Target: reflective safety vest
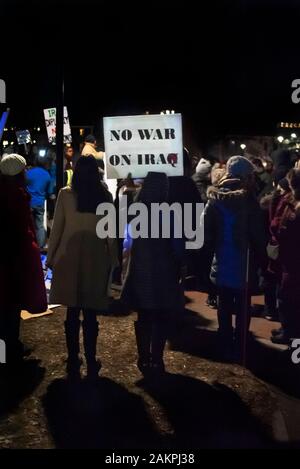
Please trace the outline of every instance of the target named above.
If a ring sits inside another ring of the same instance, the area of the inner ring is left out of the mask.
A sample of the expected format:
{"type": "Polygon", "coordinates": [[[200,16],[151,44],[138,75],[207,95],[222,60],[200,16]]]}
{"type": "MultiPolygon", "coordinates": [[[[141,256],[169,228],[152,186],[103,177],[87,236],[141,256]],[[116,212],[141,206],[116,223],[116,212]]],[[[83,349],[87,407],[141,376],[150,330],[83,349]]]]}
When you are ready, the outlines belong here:
{"type": "Polygon", "coordinates": [[[66,184],[69,188],[71,186],[73,174],[73,170],[71,169],[69,169],[67,170],[66,171],[67,179],[66,184]]]}

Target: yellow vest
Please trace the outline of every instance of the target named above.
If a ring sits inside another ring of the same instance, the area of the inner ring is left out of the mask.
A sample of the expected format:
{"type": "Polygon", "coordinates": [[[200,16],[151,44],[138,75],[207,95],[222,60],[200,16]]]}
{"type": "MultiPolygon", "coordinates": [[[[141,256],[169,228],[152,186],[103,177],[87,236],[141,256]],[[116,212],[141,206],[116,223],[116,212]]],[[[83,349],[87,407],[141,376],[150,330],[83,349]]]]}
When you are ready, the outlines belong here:
{"type": "Polygon", "coordinates": [[[73,171],[72,169],[68,169],[67,171],[66,169],[67,176],[67,180],[66,185],[69,187],[71,187],[72,179],[73,175],[73,171]]]}

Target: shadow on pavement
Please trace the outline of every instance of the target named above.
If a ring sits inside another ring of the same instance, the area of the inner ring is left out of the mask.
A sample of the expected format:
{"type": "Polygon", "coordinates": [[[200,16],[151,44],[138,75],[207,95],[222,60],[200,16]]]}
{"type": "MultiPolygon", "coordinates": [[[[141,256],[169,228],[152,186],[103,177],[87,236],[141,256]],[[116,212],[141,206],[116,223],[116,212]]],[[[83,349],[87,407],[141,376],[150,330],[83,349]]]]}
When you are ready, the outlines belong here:
{"type": "Polygon", "coordinates": [[[167,374],[156,384],[151,383],[144,380],[138,384],[162,405],[174,430],[174,438],[171,446],[178,448],[271,448],[276,445],[265,433],[259,422],[251,415],[250,411],[241,400],[238,395],[224,385],[210,385],[194,378],[177,374],[167,374]]]}
{"type": "Polygon", "coordinates": [[[300,366],[292,363],[291,356],[292,353],[289,349],[284,351],[269,347],[262,343],[255,340],[252,340],[249,345],[247,365],[251,372],[261,379],[277,387],[286,393],[297,398],[300,398],[300,366]]]}
{"type": "MultiPolygon", "coordinates": [[[[250,333],[247,351],[247,367],[254,375],[267,382],[277,387],[288,394],[300,399],[300,365],[293,364],[291,358],[291,350],[282,351],[258,341],[252,333],[250,333]]],[[[205,329],[207,320],[195,313],[189,311],[192,315],[184,317],[177,325],[177,327],[173,327],[169,336],[170,349],[179,351],[203,358],[215,361],[222,362],[222,353],[218,347],[218,337],[217,332],[205,329]]]]}
{"type": "Polygon", "coordinates": [[[54,439],[57,448],[148,448],[161,447],[160,437],[148,416],[141,398],[129,392],[122,386],[106,378],[99,378],[97,383],[91,384],[83,380],[76,383],[61,379],[53,381],[49,386],[46,394],[43,399],[43,403],[50,431],[54,439]]]}
{"type": "Polygon", "coordinates": [[[40,362],[39,360],[29,359],[31,360],[26,360],[14,367],[5,365],[1,365],[0,372],[0,378],[1,382],[0,391],[0,418],[8,413],[13,411],[26,397],[30,396],[43,379],[45,373],[45,369],[39,366],[40,362]]]}
{"type": "Polygon", "coordinates": [[[178,317],[176,323],[170,328],[168,340],[171,350],[179,351],[204,358],[219,361],[217,345],[217,335],[215,331],[205,329],[210,325],[212,321],[188,309],[185,309],[181,317],[178,317]]]}

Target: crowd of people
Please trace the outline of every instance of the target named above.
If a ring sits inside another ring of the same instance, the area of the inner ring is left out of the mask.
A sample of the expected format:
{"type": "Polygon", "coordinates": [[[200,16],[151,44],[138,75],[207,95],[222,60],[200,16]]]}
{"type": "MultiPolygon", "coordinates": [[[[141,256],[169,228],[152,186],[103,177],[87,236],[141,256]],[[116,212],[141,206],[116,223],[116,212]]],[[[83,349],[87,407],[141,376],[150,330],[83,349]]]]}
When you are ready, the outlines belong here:
{"type": "Polygon", "coordinates": [[[241,361],[245,353],[252,311],[251,295],[259,293],[265,296],[265,317],[280,321],[281,327],[272,331],[272,342],[289,345],[292,338],[300,338],[300,253],[298,242],[300,235],[300,169],[287,150],[278,148],[268,160],[249,156],[231,156],[225,163],[202,157],[193,170],[188,152],[184,149],[184,176],[168,177],[163,173],[150,172],[143,180],[128,179],[118,181],[115,201],[103,179],[104,153],[96,151],[96,138],[90,135],[86,139],[84,149],[76,156],[71,146],[65,148],[64,188],[60,190],[56,201],[53,173],[42,156],[37,158],[33,166],[28,167],[26,160],[18,154],[4,155],[0,162],[0,210],[3,227],[0,232],[1,245],[0,278],[0,338],[6,341],[8,365],[17,363],[24,356],[24,347],[19,337],[20,314],[23,309],[33,313],[41,313],[48,308],[40,255],[42,249],[47,251],[47,266],[53,270],[50,302],[67,306],[65,330],[67,350],[67,375],[79,378],[81,365],[79,338],[81,326],[88,378],[95,379],[101,367],[96,351],[99,329],[98,314],[108,309],[111,286],[121,289],[120,300],[128,309],[137,312],[135,329],[138,357],[137,365],[143,376],[154,377],[164,372],[163,354],[171,323],[178,320],[184,308],[186,279],[192,276],[197,279],[197,288],[208,293],[207,305],[217,309],[220,359],[241,361]],[[196,252],[185,249],[184,238],[166,237],[132,239],[130,235],[130,220],[125,235],[117,232],[116,237],[101,239],[96,235],[96,226],[101,216],[96,214],[96,207],[103,202],[114,203],[117,208],[124,193],[130,202],[139,201],[150,207],[152,203],[205,203],[205,208],[200,220],[193,219],[193,224],[201,223],[204,228],[204,246],[196,252]],[[49,238],[45,229],[45,199],[55,201],[54,215],[49,238]],[[235,313],[236,317],[234,328],[232,318],[235,313]]]}

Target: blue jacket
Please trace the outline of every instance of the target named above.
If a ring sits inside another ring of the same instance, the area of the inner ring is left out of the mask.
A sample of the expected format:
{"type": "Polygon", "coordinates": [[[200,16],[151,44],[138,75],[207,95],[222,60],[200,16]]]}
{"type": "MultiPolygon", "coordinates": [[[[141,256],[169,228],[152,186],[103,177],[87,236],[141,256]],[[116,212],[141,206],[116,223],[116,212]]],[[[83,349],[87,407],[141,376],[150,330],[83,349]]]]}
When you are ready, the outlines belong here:
{"type": "Polygon", "coordinates": [[[26,174],[27,190],[31,196],[31,207],[44,206],[45,201],[48,196],[51,195],[51,178],[47,170],[40,167],[35,167],[27,170],[26,174]]]}
{"type": "Polygon", "coordinates": [[[249,256],[248,275],[250,286],[254,284],[256,270],[259,266],[265,267],[267,259],[266,252],[267,237],[265,230],[262,212],[256,199],[241,187],[241,182],[236,179],[226,179],[218,188],[212,187],[208,192],[208,201],[204,214],[204,243],[211,246],[214,253],[214,257],[212,262],[210,276],[213,283],[220,287],[225,287],[239,289],[245,288],[247,276],[247,252],[249,248],[249,256]]]}

